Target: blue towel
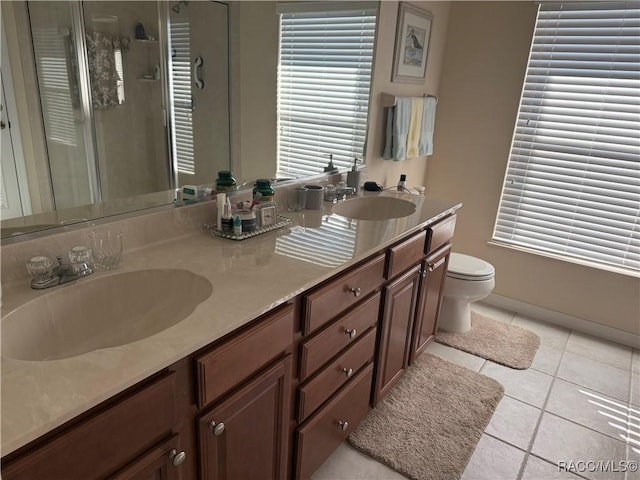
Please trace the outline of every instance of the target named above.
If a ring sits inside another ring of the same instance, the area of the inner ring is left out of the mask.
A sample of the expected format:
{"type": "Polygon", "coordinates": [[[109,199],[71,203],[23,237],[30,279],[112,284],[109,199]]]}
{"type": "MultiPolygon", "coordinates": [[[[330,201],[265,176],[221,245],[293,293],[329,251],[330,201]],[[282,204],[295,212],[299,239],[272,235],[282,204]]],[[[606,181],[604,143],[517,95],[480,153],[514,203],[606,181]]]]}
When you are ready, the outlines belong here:
{"type": "Polygon", "coordinates": [[[433,136],[434,132],[435,118],[437,99],[433,97],[428,97],[424,99],[422,123],[420,138],[418,145],[418,154],[421,156],[425,156],[432,155],[433,151],[433,136]]]}
{"type": "Polygon", "coordinates": [[[392,159],[392,150],[393,140],[392,138],[394,113],[395,107],[387,107],[386,110],[387,116],[385,136],[386,136],[385,142],[385,146],[383,154],[383,158],[387,160],[392,159]]]}
{"type": "Polygon", "coordinates": [[[412,107],[410,97],[397,97],[396,104],[394,110],[393,133],[393,146],[392,144],[393,159],[397,161],[405,159],[407,150],[407,137],[408,133],[412,107]]]}

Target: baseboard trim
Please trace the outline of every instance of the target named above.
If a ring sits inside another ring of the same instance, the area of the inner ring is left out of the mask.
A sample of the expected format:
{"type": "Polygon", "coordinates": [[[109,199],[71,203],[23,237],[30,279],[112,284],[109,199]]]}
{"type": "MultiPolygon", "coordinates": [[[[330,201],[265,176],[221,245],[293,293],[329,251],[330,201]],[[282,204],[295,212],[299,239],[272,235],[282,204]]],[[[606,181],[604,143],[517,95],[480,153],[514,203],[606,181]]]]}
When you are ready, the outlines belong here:
{"type": "Polygon", "coordinates": [[[638,349],[640,345],[640,335],[628,332],[603,325],[587,320],[565,314],[492,293],[486,298],[482,300],[482,302],[501,308],[532,317],[550,323],[625,345],[638,349]]]}

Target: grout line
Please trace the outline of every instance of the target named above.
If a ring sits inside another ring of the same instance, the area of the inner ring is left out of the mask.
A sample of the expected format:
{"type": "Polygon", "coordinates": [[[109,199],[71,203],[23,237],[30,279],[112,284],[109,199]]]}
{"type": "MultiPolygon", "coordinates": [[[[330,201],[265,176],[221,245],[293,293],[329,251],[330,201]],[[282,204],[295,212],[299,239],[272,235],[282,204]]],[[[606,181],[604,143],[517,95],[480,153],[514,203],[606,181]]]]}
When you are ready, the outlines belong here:
{"type": "Polygon", "coordinates": [[[526,450],[525,458],[521,466],[517,476],[518,480],[522,478],[529,456],[530,455],[543,418],[546,411],[546,407],[550,397],[556,378],[558,372],[566,351],[566,347],[572,331],[571,329],[564,342],[561,356],[552,376],[552,380],[544,400],[542,407],[540,407],[541,412],[539,416],[530,439],[528,446],[526,450]]]}

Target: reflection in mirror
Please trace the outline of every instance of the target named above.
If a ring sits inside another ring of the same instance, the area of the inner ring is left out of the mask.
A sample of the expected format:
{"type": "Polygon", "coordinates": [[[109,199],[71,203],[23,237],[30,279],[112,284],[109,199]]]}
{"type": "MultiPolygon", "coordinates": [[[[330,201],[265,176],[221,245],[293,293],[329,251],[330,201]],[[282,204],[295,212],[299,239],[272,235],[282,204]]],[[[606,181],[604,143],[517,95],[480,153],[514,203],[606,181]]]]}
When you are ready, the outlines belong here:
{"type": "MultiPolygon", "coordinates": [[[[198,184],[214,181],[217,170],[229,168],[228,5],[216,2],[183,2],[112,1],[90,2],[64,1],[33,2],[14,2],[9,10],[16,23],[14,29],[1,29],[10,41],[3,43],[2,65],[3,81],[12,100],[22,98],[21,108],[3,108],[3,122],[12,125],[26,125],[19,136],[18,128],[9,128],[10,141],[3,144],[15,147],[3,150],[2,236],[13,235],[58,225],[170,202],[174,199],[168,192],[178,184],[198,184]],[[25,142],[32,155],[22,154],[25,142]],[[201,67],[193,68],[196,57],[201,67]],[[7,175],[21,170],[22,175],[7,175]]],[[[3,27],[8,22],[3,8],[3,27]]]]}
{"type": "MultiPolygon", "coordinates": [[[[279,152],[277,138],[286,121],[278,115],[278,78],[281,6],[287,2],[263,1],[223,2],[177,0],[173,1],[29,2],[3,2],[2,55],[3,105],[1,120],[12,127],[2,130],[2,237],[173,203],[175,186],[188,184],[203,185],[214,183],[219,170],[233,169],[239,184],[251,187],[256,178],[295,177],[322,172],[330,152],[336,155],[334,163],[352,165],[351,153],[340,153],[316,127],[305,125],[303,135],[294,142],[307,143],[303,136],[311,134],[321,141],[298,159],[288,154],[290,166],[278,168],[277,156],[285,157],[283,141],[279,152]],[[312,156],[316,164],[299,168],[312,156]]],[[[342,99],[357,98],[353,105],[332,105],[323,120],[326,127],[344,115],[341,108],[354,110],[362,131],[366,132],[368,84],[364,90],[342,92],[342,99]]],[[[351,138],[351,132],[341,132],[340,147],[353,143],[360,152],[364,141],[363,133],[351,138]]],[[[301,112],[287,113],[286,130],[294,132],[301,112]]],[[[288,88],[304,91],[304,79],[293,75],[288,88]]],[[[326,3],[334,8],[351,2],[326,3]]],[[[321,119],[316,113],[301,113],[321,119]]],[[[323,98],[317,105],[331,101],[323,98]]],[[[343,48],[338,44],[337,57],[343,48]]]]}

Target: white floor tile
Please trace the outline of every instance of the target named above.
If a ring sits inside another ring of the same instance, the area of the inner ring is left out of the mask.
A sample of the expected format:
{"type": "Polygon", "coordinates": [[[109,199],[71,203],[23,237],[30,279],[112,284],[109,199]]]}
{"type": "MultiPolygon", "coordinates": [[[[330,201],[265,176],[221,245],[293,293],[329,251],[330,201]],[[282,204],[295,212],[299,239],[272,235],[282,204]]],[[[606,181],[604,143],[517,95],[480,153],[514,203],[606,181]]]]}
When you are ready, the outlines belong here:
{"type": "Polygon", "coordinates": [[[640,456],[640,406],[630,405],[629,408],[629,418],[628,422],[629,430],[627,440],[628,445],[640,456]]]}
{"type": "Polygon", "coordinates": [[[567,342],[566,351],[581,355],[624,370],[631,370],[632,358],[632,350],[630,347],[615,343],[585,334],[580,332],[572,331],[567,342]]]}
{"type": "Polygon", "coordinates": [[[435,341],[428,345],[425,351],[438,356],[448,361],[475,371],[479,371],[482,366],[485,362],[485,359],[473,355],[451,347],[438,343],[435,341]]]}
{"type": "Polygon", "coordinates": [[[461,478],[463,480],[513,480],[517,478],[519,470],[525,456],[525,452],[489,436],[483,435],[461,478]]]}
{"type": "Polygon", "coordinates": [[[631,373],[570,352],[565,352],[562,359],[557,375],[557,377],[568,381],[616,398],[625,402],[629,400],[629,393],[631,373]]]}
{"type": "Polygon", "coordinates": [[[546,397],[552,381],[552,377],[541,372],[532,369],[522,370],[517,370],[506,367],[487,361],[479,373],[481,373],[495,379],[505,387],[505,394],[539,408],[543,406],[546,397]]]}
{"type": "Polygon", "coordinates": [[[471,309],[477,313],[484,316],[500,321],[504,323],[511,323],[516,313],[501,308],[481,302],[471,303],[471,309]]]}
{"type": "Polygon", "coordinates": [[[638,480],[640,477],[640,471],[637,469],[640,464],[640,448],[636,448],[629,445],[627,447],[627,454],[626,461],[629,468],[626,474],[625,480],[638,480]]]}
{"type": "Polygon", "coordinates": [[[406,477],[358,451],[346,443],[342,443],[338,448],[311,477],[312,480],[404,480],[406,477]]]}
{"type": "Polygon", "coordinates": [[[504,396],[498,406],[491,419],[489,424],[485,430],[486,433],[517,447],[526,450],[528,447],[542,410],[529,405],[508,396],[504,396]]]}
{"type": "Polygon", "coordinates": [[[555,375],[563,353],[561,350],[541,344],[538,349],[530,368],[540,371],[549,375],[555,375]]]}
{"type": "Polygon", "coordinates": [[[617,440],[625,442],[628,434],[628,410],[627,403],[563,380],[557,378],[554,383],[545,409],[549,412],[607,435],[617,440]]]}
{"type": "Polygon", "coordinates": [[[532,331],[540,336],[541,340],[541,344],[556,348],[564,351],[564,349],[571,330],[566,329],[566,328],[539,321],[522,315],[516,314],[512,322],[513,325],[517,325],[532,331]]]}
{"type": "Polygon", "coordinates": [[[561,471],[556,464],[553,464],[529,454],[521,480],[577,480],[580,478],[572,473],[565,471],[561,471]]]}
{"type": "MultiPolygon", "coordinates": [[[[573,462],[583,462],[600,460],[617,462],[625,459],[626,453],[625,444],[605,435],[548,413],[544,413],[536,437],[532,450],[532,453],[554,464],[564,461],[566,466],[573,462]]],[[[587,471],[578,473],[590,479],[624,479],[624,473],[618,472],[594,472],[587,471]]]]}

